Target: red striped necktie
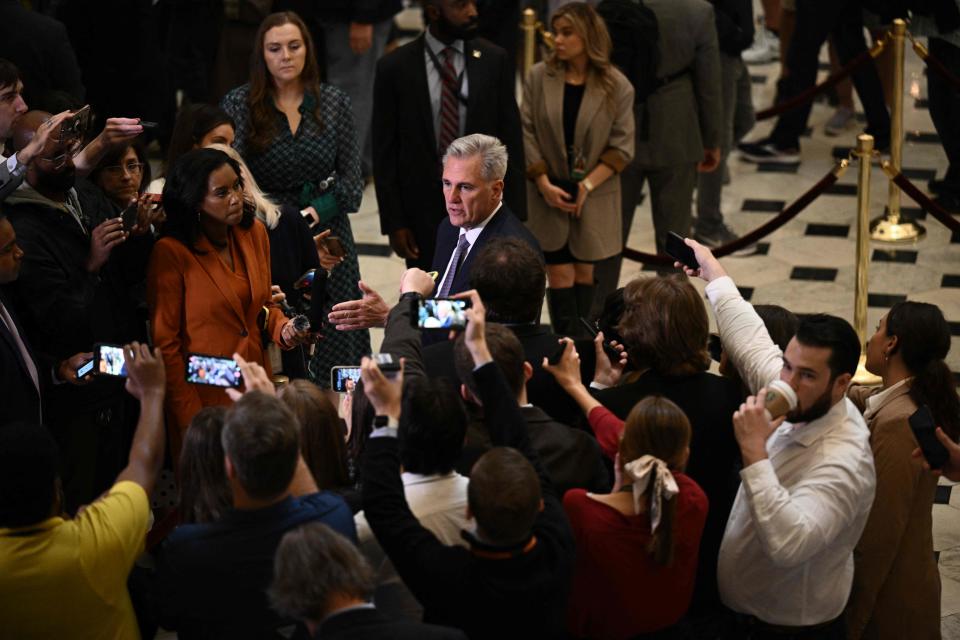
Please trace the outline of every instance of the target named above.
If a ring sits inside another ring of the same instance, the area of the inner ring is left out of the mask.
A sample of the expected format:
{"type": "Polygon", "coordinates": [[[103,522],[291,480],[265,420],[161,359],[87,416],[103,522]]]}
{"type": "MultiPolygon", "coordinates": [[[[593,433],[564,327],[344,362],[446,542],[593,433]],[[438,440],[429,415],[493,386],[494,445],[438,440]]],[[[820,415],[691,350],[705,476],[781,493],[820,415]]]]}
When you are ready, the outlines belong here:
{"type": "Polygon", "coordinates": [[[440,124],[439,128],[438,153],[442,157],[448,147],[459,135],[460,123],[459,108],[457,96],[457,76],[453,62],[456,51],[453,47],[446,47],[441,53],[444,59],[443,66],[444,70],[441,81],[440,124]]]}

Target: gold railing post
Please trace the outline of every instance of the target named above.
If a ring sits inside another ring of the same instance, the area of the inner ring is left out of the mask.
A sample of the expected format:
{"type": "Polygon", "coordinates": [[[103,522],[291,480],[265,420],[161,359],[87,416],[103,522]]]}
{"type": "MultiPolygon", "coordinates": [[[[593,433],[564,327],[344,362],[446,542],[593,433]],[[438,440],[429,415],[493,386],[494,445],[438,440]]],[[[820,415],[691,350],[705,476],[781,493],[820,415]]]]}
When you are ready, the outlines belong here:
{"type": "Polygon", "coordinates": [[[521,26],[524,38],[523,68],[524,82],[529,71],[535,63],[535,57],[537,22],[538,22],[535,11],[531,8],[528,8],[523,11],[523,20],[521,26]]]}
{"type": "MultiPolygon", "coordinates": [[[[855,154],[858,158],[859,168],[857,187],[857,205],[856,268],[854,326],[861,344],[865,344],[867,336],[868,271],[870,244],[870,194],[872,159],[874,144],[874,137],[865,133],[857,137],[855,154]]],[[[860,359],[854,381],[861,384],[875,385],[880,383],[879,379],[865,369],[865,351],[860,359]]]]}
{"type": "MultiPolygon", "coordinates": [[[[890,134],[890,162],[898,172],[902,165],[903,121],[904,62],[906,23],[901,19],[894,19],[890,34],[891,54],[893,58],[893,99],[890,116],[891,123],[890,134]]],[[[888,189],[887,214],[873,221],[870,228],[872,240],[894,243],[914,242],[925,234],[925,229],[915,222],[901,219],[900,198],[900,188],[891,180],[888,189]]]]}

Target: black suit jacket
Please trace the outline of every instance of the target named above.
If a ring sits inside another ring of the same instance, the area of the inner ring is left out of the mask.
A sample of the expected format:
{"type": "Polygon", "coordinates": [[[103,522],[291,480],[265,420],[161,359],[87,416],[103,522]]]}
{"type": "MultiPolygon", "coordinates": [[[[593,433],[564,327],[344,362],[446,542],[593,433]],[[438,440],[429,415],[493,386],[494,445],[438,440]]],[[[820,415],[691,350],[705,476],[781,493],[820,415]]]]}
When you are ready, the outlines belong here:
{"type": "MultiPolygon", "coordinates": [[[[451,295],[471,289],[469,275],[471,266],[480,249],[486,244],[500,237],[516,237],[525,241],[540,254],[541,250],[535,237],[504,203],[501,208],[485,226],[467,255],[457,273],[449,293],[451,295]]],[[[435,293],[439,290],[448,264],[455,250],[459,240],[460,229],[452,225],[446,216],[436,230],[435,252],[431,269],[438,272],[435,293]]]]}
{"type": "MultiPolygon", "coordinates": [[[[447,217],[441,186],[441,159],[438,154],[425,61],[425,40],[422,36],[379,59],[375,78],[372,133],[374,178],[382,232],[386,234],[401,228],[412,229],[420,249],[420,259],[411,263],[425,268],[433,262],[433,244],[438,224],[447,217]]],[[[466,69],[469,89],[465,134],[480,133],[496,136],[507,146],[509,157],[505,186],[505,200],[521,219],[526,219],[525,167],[521,121],[514,94],[515,66],[502,49],[482,39],[467,42],[466,69]]]]}
{"type": "MultiPolygon", "coordinates": [[[[0,388],[3,394],[3,400],[0,404],[0,425],[10,422],[19,421],[37,423],[41,422],[40,396],[31,378],[26,365],[12,335],[7,329],[4,322],[0,320],[0,388]]],[[[6,309],[14,321],[15,326],[33,361],[42,384],[45,369],[32,353],[24,328],[20,323],[8,299],[0,291],[0,302],[6,309]]]]}
{"type": "Polygon", "coordinates": [[[38,12],[26,9],[16,0],[0,0],[0,57],[10,60],[17,66],[24,85],[23,96],[30,109],[44,109],[56,111],[63,102],[56,99],[55,92],[65,92],[82,106],[85,95],[79,67],[64,25],[60,22],[38,12]]]}
{"type": "Polygon", "coordinates": [[[361,608],[337,614],[320,624],[314,638],[319,640],[467,640],[462,631],[456,629],[389,618],[372,608],[361,608]]]}

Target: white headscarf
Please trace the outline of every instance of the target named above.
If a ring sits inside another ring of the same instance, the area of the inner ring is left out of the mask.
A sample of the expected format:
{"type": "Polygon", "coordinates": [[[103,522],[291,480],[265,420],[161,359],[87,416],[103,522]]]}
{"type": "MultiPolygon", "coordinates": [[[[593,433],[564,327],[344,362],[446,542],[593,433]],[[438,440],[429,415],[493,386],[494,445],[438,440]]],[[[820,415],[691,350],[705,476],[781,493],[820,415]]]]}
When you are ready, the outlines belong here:
{"type": "Polygon", "coordinates": [[[633,499],[635,512],[640,513],[641,509],[641,502],[651,479],[653,483],[653,499],[650,506],[650,521],[651,533],[655,532],[660,523],[663,500],[669,500],[680,491],[673,475],[664,461],[651,455],[645,455],[632,461],[624,466],[624,471],[627,477],[632,481],[633,489],[633,499]]]}

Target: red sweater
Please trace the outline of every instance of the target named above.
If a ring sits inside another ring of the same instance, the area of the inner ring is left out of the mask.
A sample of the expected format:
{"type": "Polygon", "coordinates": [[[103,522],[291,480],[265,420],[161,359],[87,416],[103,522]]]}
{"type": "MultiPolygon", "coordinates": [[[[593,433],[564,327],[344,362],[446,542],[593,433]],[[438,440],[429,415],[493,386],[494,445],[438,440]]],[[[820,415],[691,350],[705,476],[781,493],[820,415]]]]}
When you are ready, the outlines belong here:
{"type": "Polygon", "coordinates": [[[620,441],[624,427],[624,422],[604,406],[598,406],[591,410],[588,416],[588,422],[596,437],[602,452],[613,461],[619,449],[620,441]]]}
{"type": "Polygon", "coordinates": [[[708,501],[702,489],[688,476],[679,472],[674,474],[679,490],[674,530],[675,550],[673,563],[665,567],[656,565],[646,548],[650,538],[648,514],[627,516],[607,505],[590,498],[583,489],[572,489],[564,496],[564,507],[576,538],[576,565],[567,614],[567,628],[574,637],[606,639],[625,638],[662,629],[678,622],[688,609],[693,591],[701,536],[708,511],[708,501]]]}

